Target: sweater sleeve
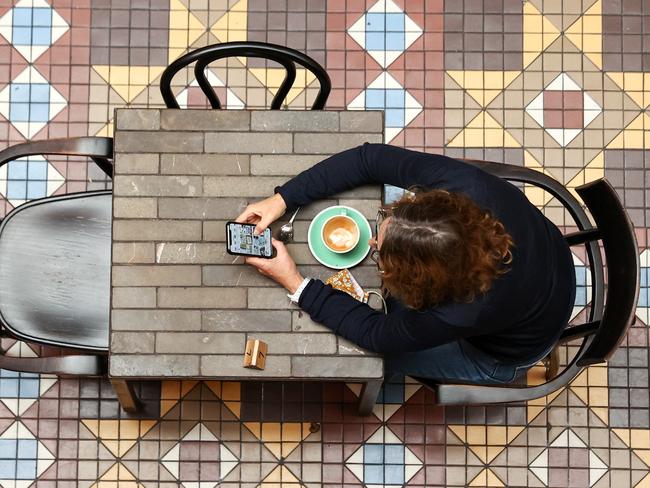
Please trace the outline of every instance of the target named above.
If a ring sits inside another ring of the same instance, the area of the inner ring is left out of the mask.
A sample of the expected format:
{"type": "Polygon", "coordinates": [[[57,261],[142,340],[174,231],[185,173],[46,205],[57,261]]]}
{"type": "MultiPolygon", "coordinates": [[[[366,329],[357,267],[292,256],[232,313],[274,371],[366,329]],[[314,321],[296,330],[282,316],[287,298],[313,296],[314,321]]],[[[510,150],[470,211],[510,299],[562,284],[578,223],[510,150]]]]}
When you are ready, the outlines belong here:
{"type": "Polygon", "coordinates": [[[311,280],[300,296],[299,306],[308,313],[312,320],[323,324],[339,335],[370,351],[381,353],[416,351],[426,349],[472,335],[474,331],[473,324],[471,319],[462,326],[455,326],[445,322],[432,310],[418,311],[409,309],[387,314],[374,310],[345,293],[337,290],[319,280],[311,280]]]}
{"type": "Polygon", "coordinates": [[[326,159],[301,173],[277,189],[290,209],[310,203],[365,184],[388,184],[403,188],[408,188],[414,185],[429,187],[435,187],[446,181],[453,183],[463,180],[463,173],[474,170],[471,166],[445,156],[423,153],[383,144],[365,144],[361,146],[343,151],[326,159]]]}

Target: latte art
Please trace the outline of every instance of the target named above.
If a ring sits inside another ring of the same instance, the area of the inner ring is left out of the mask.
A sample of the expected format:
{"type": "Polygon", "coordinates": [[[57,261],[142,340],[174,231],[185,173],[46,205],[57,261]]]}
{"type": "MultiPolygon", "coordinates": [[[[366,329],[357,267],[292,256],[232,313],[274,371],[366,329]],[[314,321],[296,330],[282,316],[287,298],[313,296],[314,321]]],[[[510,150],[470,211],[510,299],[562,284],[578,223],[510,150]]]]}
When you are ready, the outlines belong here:
{"type": "Polygon", "coordinates": [[[341,250],[350,249],[355,243],[356,236],[350,230],[343,228],[337,228],[332,231],[328,236],[328,240],[331,246],[341,250]]]}
{"type": "Polygon", "coordinates": [[[349,251],[355,247],[358,243],[360,234],[358,226],[353,219],[346,215],[336,215],[329,218],[324,224],[322,232],[322,237],[325,244],[331,251],[339,253],[344,253],[349,251]]]}

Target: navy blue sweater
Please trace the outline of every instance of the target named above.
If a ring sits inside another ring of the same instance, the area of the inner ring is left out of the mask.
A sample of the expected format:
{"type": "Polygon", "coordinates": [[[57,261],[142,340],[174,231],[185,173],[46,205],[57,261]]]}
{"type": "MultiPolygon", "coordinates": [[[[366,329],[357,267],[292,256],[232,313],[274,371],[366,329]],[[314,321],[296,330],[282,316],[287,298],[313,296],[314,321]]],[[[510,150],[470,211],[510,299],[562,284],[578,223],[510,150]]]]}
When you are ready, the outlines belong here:
{"type": "Polygon", "coordinates": [[[498,278],[490,290],[470,303],[446,302],[427,309],[418,310],[402,308],[383,314],[318,280],[312,280],[301,295],[299,305],[313,320],[323,324],[338,334],[369,350],[383,353],[415,351],[462,339],[503,362],[520,363],[536,357],[558,339],[568,320],[575,293],[575,277],[571,253],[560,232],[514,185],[465,163],[444,156],[422,153],[382,144],[366,144],[332,156],[303,172],[278,189],[289,209],[366,184],[389,184],[404,188],[416,185],[466,194],[482,208],[487,209],[502,222],[514,241],[513,258],[509,271],[498,278]]]}

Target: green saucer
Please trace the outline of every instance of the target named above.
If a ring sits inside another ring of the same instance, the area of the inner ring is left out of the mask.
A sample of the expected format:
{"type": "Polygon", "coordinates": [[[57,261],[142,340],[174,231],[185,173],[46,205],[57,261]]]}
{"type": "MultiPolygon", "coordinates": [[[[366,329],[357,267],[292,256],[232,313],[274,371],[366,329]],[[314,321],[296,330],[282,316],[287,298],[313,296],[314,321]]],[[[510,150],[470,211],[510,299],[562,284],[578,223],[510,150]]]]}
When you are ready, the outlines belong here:
{"type": "Polygon", "coordinates": [[[346,206],[333,206],[325,209],[316,215],[310,225],[308,232],[308,243],[312,254],[320,263],[330,268],[339,269],[350,268],[360,263],[367,255],[370,249],[368,242],[371,236],[371,228],[369,223],[365,217],[357,210],[346,206]],[[345,253],[337,253],[333,252],[327,248],[322,239],[322,228],[326,220],[333,216],[342,214],[343,208],[347,211],[346,215],[352,218],[358,224],[360,231],[360,235],[358,243],[353,249],[345,253]]]}

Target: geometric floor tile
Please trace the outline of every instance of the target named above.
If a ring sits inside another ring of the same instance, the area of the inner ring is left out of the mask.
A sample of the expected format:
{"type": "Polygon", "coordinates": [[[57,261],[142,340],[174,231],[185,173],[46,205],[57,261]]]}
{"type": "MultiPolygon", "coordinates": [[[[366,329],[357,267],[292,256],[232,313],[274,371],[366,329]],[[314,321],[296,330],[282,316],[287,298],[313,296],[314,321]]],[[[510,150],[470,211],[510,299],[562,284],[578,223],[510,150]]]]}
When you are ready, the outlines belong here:
{"type": "Polygon", "coordinates": [[[69,24],[44,0],[20,0],[4,15],[0,19],[0,34],[10,42],[29,62],[33,62],[40,56],[65,33],[69,30],[69,24]]]}
{"type": "Polygon", "coordinates": [[[350,36],[362,47],[384,68],[388,67],[395,60],[422,35],[423,30],[396,4],[391,0],[379,0],[347,30],[350,36]]]}
{"type": "Polygon", "coordinates": [[[602,109],[590,95],[584,91],[565,73],[561,73],[526,106],[526,112],[562,147],[567,145],[602,112],[602,109]]]}
{"type": "Polygon", "coordinates": [[[348,105],[348,110],[383,110],[385,121],[385,142],[388,143],[422,112],[422,106],[389,72],[384,71],[374,80],[356,97],[348,105]]]}
{"type": "MultiPolygon", "coordinates": [[[[206,78],[215,91],[224,109],[245,109],[245,104],[230,88],[226,87],[223,81],[210,69],[206,69],[206,78]]],[[[207,108],[207,98],[199,86],[198,81],[194,79],[187,88],[180,92],[176,97],[178,103],[181,108],[207,108]]]]}
{"type": "Polygon", "coordinates": [[[161,457],[161,463],[185,488],[211,488],[219,484],[237,465],[239,461],[229,449],[202,423],[197,423],[195,427],[189,432],[165,454],[161,457]]]}
{"type": "Polygon", "coordinates": [[[591,295],[592,291],[591,284],[591,274],[588,267],[573,253],[573,259],[575,271],[576,287],[576,291],[574,305],[570,318],[571,321],[591,302],[591,295]]]}
{"type": "Polygon", "coordinates": [[[293,473],[285,466],[279,465],[260,483],[259,488],[300,488],[304,487],[293,473]]]}
{"type": "Polygon", "coordinates": [[[310,433],[311,422],[301,422],[244,422],[244,424],[252,433],[252,434],[263,442],[265,447],[275,455],[280,460],[287,457],[291,452],[295,450],[298,446],[310,433]]]}
{"type": "Polygon", "coordinates": [[[636,314],[644,324],[650,324],[650,249],[646,249],[641,252],[640,257],[641,270],[639,298],[636,314]]]}
{"type": "Polygon", "coordinates": [[[477,425],[476,425],[448,425],[448,429],[452,431],[460,440],[467,444],[470,450],[483,462],[487,464],[491,462],[504,448],[524,430],[524,426],[477,425]]]}
{"type": "Polygon", "coordinates": [[[360,447],[346,460],[346,466],[353,474],[369,488],[382,487],[402,486],[410,481],[421,468],[423,463],[413,452],[409,447],[405,446],[393,432],[388,427],[384,426],[379,429],[360,447]]]}
{"type": "Polygon", "coordinates": [[[39,132],[52,119],[67,106],[68,102],[31,64],[21,72],[5,87],[0,92],[0,114],[10,121],[13,126],[26,138],[31,138],[39,132]]]}
{"type": "Polygon", "coordinates": [[[140,488],[144,488],[143,485],[137,482],[135,476],[122,464],[118,462],[102,475],[97,482],[90,486],[93,488],[114,488],[119,487],[140,488]]]}
{"type": "Polygon", "coordinates": [[[54,461],[54,456],[20,421],[16,421],[0,435],[0,486],[7,488],[25,488],[31,485],[35,479],[41,475],[54,461]]]}
{"type": "Polygon", "coordinates": [[[121,457],[133,447],[139,439],[154,427],[157,421],[146,420],[142,421],[138,420],[106,420],[84,419],[80,421],[97,437],[111,453],[117,457],[121,457]]]}
{"type": "Polygon", "coordinates": [[[46,197],[51,195],[64,184],[65,179],[55,168],[51,163],[41,156],[30,156],[14,160],[0,168],[0,195],[4,196],[15,208],[27,201],[46,197]]]}
{"type": "MultiPolygon", "coordinates": [[[[411,378],[406,376],[399,375],[399,376],[392,377],[384,382],[377,398],[376,403],[373,407],[373,413],[376,417],[385,422],[409,399],[422,387],[422,384],[411,378]]],[[[361,385],[351,383],[346,386],[359,397],[361,390],[361,385]]]]}
{"type": "Polygon", "coordinates": [[[530,463],[529,470],[547,486],[578,486],[591,487],[608,471],[608,467],[585,443],[573,430],[567,428],[545,449],[530,463]]]}
{"type": "MultiPolygon", "coordinates": [[[[39,399],[39,397],[52,387],[57,381],[57,377],[50,375],[42,375],[31,373],[17,372],[0,369],[0,400],[15,416],[20,416],[39,399]]],[[[36,357],[36,353],[24,343],[17,342],[4,353],[10,356],[36,357]]]]}

